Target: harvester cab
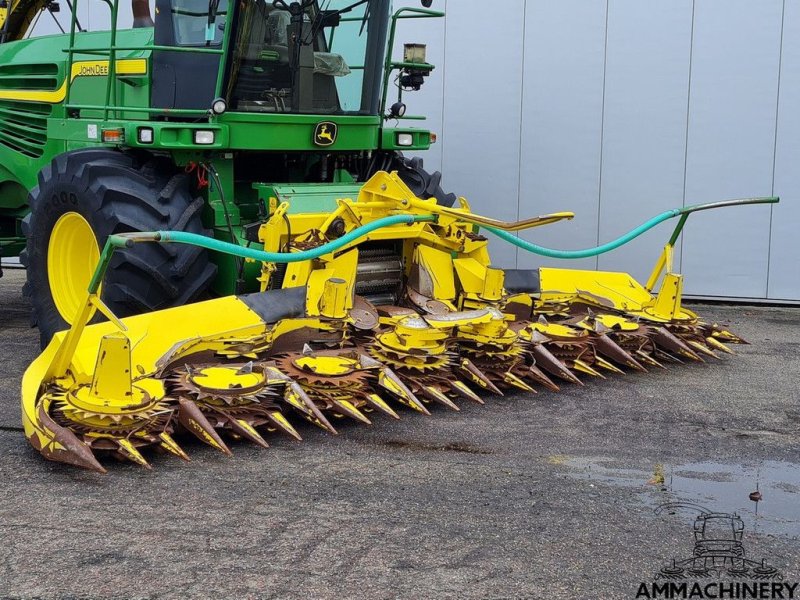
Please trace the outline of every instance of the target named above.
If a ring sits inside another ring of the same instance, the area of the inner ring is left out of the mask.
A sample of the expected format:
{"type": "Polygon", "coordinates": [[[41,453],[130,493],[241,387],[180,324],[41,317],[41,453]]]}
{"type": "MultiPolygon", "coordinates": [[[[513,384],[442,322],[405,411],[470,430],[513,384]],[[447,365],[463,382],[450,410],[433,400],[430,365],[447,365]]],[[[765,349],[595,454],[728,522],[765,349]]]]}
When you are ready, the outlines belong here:
{"type": "MultiPolygon", "coordinates": [[[[392,57],[400,20],[445,16],[427,2],[392,12],[390,0],[241,0],[157,0],[154,18],[143,0],[133,0],[134,29],[117,31],[118,0],[108,0],[113,28],[106,32],[82,32],[73,0],[69,34],[22,41],[23,10],[50,5],[18,2],[0,9],[6,43],[0,44],[0,215],[8,221],[24,217],[26,286],[44,349],[22,378],[22,411],[26,437],[46,458],[103,472],[102,457],[111,455],[148,467],[151,448],[188,459],[178,440],[189,434],[227,454],[232,439],[265,446],[274,431],[300,440],[295,416],[334,434],[348,421],[369,424],[380,415],[398,419],[405,409],[430,416],[436,406],[458,411],[463,400],[484,404],[482,394],[559,389],[559,383],[582,384],[584,379],[718,357],[741,339],[717,324],[707,323],[681,304],[683,278],[673,270],[672,250],[690,214],[726,205],[777,202],[771,197],[676,208],[605,245],[578,251],[550,250],[520,239],[518,232],[571,219],[569,211],[506,223],[473,213],[466,198],[443,192],[440,173],[427,173],[420,159],[401,154],[426,150],[436,140],[429,130],[408,126],[403,93],[420,89],[433,69],[421,44],[406,44],[401,61],[392,57]],[[491,263],[489,235],[535,254],[570,259],[608,252],[669,219],[680,219],[645,285],[626,274],[554,269],[501,269],[491,263]]],[[[11,238],[6,250],[22,246],[11,238]]]]}
{"type": "Polygon", "coordinates": [[[180,108],[211,109],[219,115],[230,107],[233,112],[332,115],[377,115],[380,107],[381,76],[389,19],[389,1],[349,2],[323,2],[323,10],[316,0],[287,3],[282,0],[271,2],[260,0],[238,4],[235,14],[229,14],[228,1],[180,0],[158,0],[155,24],[155,44],[176,49],[154,52],[153,105],[169,109],[180,108]],[[197,56],[178,50],[193,47],[217,48],[225,51],[207,55],[205,68],[198,68],[197,56]],[[222,73],[223,87],[216,86],[222,73]]]}

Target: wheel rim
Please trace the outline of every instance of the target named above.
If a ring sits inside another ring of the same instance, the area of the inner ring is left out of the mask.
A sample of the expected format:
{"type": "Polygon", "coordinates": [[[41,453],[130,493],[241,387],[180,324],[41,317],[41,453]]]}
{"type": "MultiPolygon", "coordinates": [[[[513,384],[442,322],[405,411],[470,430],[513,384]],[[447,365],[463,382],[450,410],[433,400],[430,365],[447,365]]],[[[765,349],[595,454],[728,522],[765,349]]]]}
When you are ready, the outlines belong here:
{"type": "Polygon", "coordinates": [[[47,263],[49,284],[52,298],[59,313],[67,323],[71,323],[85,300],[89,284],[100,257],[100,250],[93,231],[87,220],[77,212],[67,212],[58,219],[51,233],[48,248],[47,263]]]}

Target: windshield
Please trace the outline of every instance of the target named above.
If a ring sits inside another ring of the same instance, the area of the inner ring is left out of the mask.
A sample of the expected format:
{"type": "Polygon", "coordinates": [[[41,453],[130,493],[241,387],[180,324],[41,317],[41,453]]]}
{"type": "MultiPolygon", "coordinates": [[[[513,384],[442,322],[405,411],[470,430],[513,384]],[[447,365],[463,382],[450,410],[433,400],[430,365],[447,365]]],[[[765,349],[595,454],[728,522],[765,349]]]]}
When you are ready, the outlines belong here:
{"type": "Polygon", "coordinates": [[[233,54],[227,91],[228,100],[233,110],[247,112],[330,114],[377,114],[390,0],[326,0],[313,2],[302,12],[292,14],[285,3],[260,0],[243,0],[239,5],[234,38],[231,42],[233,54]]]}
{"type": "Polygon", "coordinates": [[[209,0],[172,0],[171,4],[172,22],[175,43],[180,46],[204,46],[208,45],[217,46],[221,45],[227,16],[227,0],[220,1],[211,24],[209,26],[209,0]]]}

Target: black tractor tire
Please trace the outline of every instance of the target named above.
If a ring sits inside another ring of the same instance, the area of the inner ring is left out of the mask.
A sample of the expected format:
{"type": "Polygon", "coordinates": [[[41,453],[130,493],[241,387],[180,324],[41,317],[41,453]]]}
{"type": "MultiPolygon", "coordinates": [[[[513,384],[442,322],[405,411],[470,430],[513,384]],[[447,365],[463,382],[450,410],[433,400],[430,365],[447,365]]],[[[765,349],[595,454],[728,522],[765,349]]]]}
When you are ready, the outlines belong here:
{"type": "MultiPolygon", "coordinates": [[[[69,277],[66,273],[48,274],[48,250],[51,233],[58,219],[67,212],[76,212],[89,223],[101,251],[109,235],[126,232],[176,230],[211,236],[211,231],[204,228],[201,219],[204,200],[193,193],[189,177],[166,159],[148,157],[141,159],[129,154],[108,149],[86,149],[66,153],[57,157],[39,173],[38,186],[31,191],[29,198],[30,213],[22,222],[27,245],[20,258],[27,270],[27,280],[23,292],[32,304],[32,325],[39,328],[42,348],[47,345],[55,333],[69,327],[68,321],[61,315],[51,294],[50,276],[69,277]]],[[[117,316],[124,317],[186,304],[201,298],[207,291],[216,274],[216,266],[210,263],[207,250],[180,244],[143,243],[115,252],[103,283],[102,300],[117,316]]]]}

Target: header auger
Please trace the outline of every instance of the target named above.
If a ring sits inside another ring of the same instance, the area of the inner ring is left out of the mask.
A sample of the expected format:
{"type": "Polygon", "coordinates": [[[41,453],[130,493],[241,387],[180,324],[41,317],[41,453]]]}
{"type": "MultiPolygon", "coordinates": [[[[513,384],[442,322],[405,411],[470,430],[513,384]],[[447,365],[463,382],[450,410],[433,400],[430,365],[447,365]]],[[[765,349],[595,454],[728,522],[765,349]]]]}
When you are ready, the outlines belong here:
{"type": "MultiPolygon", "coordinates": [[[[281,205],[259,231],[265,250],[249,249],[196,234],[164,231],[120,234],[109,237],[78,315],[68,331],[58,333],[24,375],[21,406],[27,438],[47,458],[105,473],[97,455],[112,454],[149,468],[148,451],[155,448],[189,460],[179,441],[190,434],[227,455],[234,439],[267,447],[273,432],[301,440],[298,418],[334,434],[348,421],[369,425],[381,417],[399,418],[404,411],[433,415],[438,407],[457,411],[461,402],[485,403],[488,396],[514,391],[558,390],[564,383],[581,385],[589,378],[717,357],[742,339],[716,324],[707,323],[681,305],[682,277],[672,271],[671,250],[689,213],[716,205],[678,209],[648,225],[675,217],[681,219],[654,272],[649,289],[622,273],[561,270],[507,271],[493,268],[479,224],[496,232],[540,226],[573,217],[570,212],[503,224],[471,213],[463,199],[458,209],[417,197],[396,173],[378,172],[352,197],[340,197],[334,211],[285,219],[289,206],[281,205]],[[254,261],[260,268],[261,291],[118,319],[97,295],[114,252],[141,244],[188,244],[254,261]],[[269,289],[279,265],[286,265],[282,289],[269,289]],[[88,324],[95,310],[107,316],[108,322],[88,324]],[[375,264],[395,265],[376,278],[375,264]]],[[[723,204],[776,203],[772,197],[723,204]]]]}

